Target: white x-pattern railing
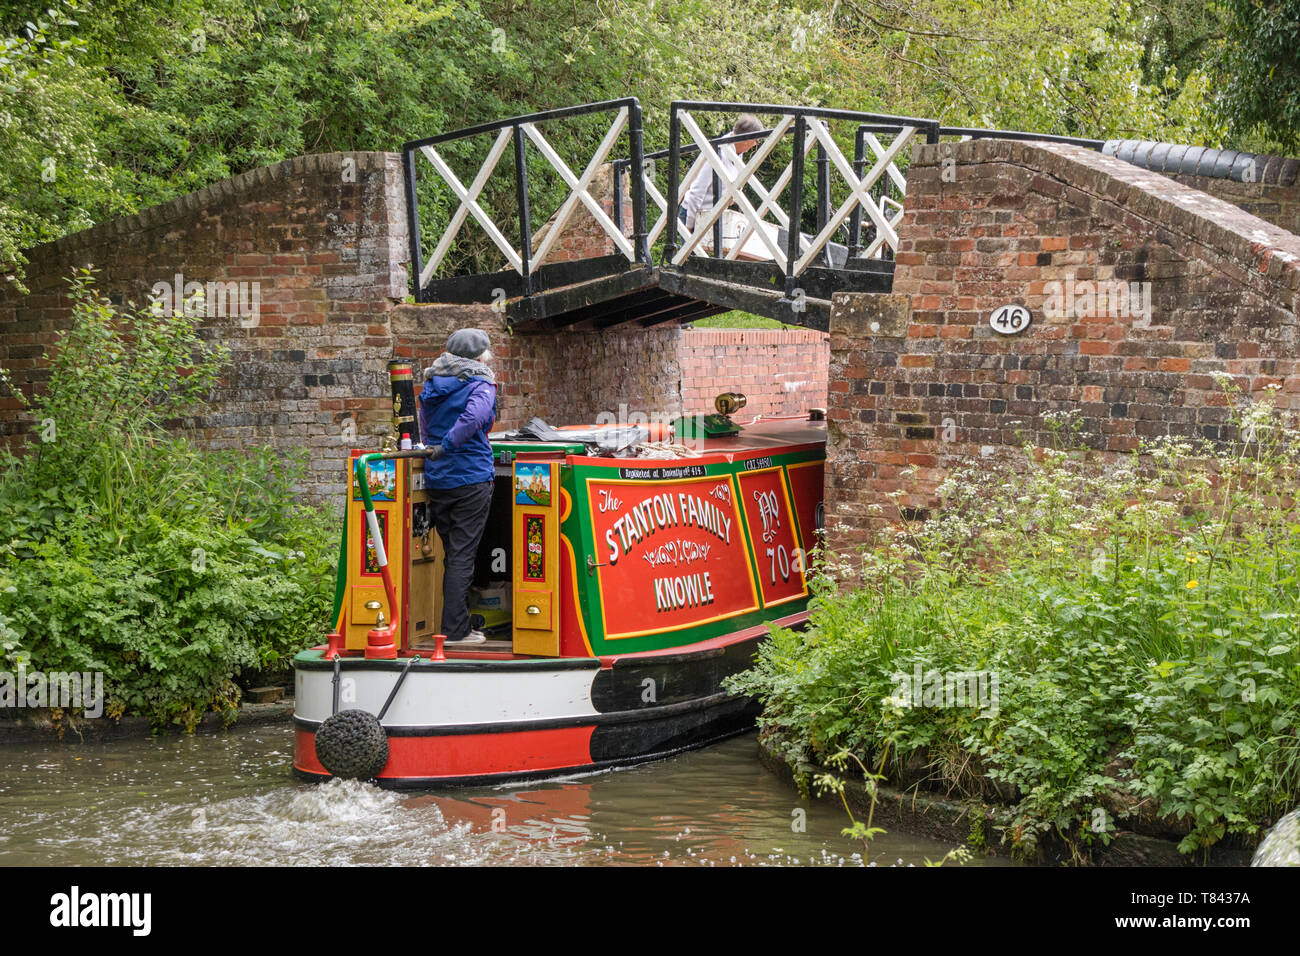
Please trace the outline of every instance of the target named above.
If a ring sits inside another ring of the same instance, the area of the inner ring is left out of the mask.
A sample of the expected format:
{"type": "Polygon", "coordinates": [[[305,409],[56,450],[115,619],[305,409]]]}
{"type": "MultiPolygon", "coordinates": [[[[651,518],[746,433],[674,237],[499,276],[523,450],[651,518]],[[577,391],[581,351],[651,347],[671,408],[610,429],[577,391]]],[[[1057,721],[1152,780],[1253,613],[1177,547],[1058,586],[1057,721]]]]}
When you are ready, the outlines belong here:
{"type": "MultiPolygon", "coordinates": [[[[900,156],[919,134],[937,138],[937,122],[824,109],[679,102],[672,105],[674,144],[687,137],[695,156],[685,176],[668,178],[677,185],[676,197],[659,188],[651,171],[641,164],[641,112],[634,97],[517,117],[408,144],[404,147],[413,261],[419,263],[419,289],[429,287],[470,218],[474,220],[513,270],[523,277],[523,295],[531,294],[533,273],[549,262],[574,215],[584,208],[611,244],[627,261],[650,264],[649,248],[671,227],[669,265],[680,266],[694,256],[769,259],[785,272],[788,284],[826,253],[827,246],[851,218],[851,256],[874,259],[896,251],[907,181],[897,162],[900,156]],[[722,147],[705,135],[692,111],[737,112],[746,110],[777,119],[743,165],[723,160],[722,147]],[[415,209],[416,161],[422,155],[459,202],[427,261],[420,262],[419,222],[415,209]],[[553,119],[609,111],[614,117],[580,174],[568,165],[540,129],[542,123],[553,119]],[[592,184],[625,132],[629,136],[630,156],[617,162],[640,168],[632,183],[634,217],[630,238],[623,226],[622,196],[615,198],[616,222],[605,209],[606,197],[592,196],[592,184]],[[541,232],[532,233],[524,146],[530,145],[569,188],[566,197],[541,232]],[[486,185],[513,144],[520,204],[518,233],[512,240],[481,201],[486,185]],[[493,133],[494,138],[485,158],[467,185],[438,150],[448,141],[493,133]],[[816,149],[818,164],[818,227],[812,236],[800,229],[802,182],[794,179],[816,149]],[[674,214],[698,176],[716,177],[719,188],[710,207],[698,211],[690,230],[674,214]],[[800,137],[791,159],[767,187],[760,173],[782,141],[793,132],[800,137]],[[852,122],[857,127],[856,156],[851,162],[831,134],[828,122],[852,122]],[[849,192],[832,211],[828,177],[832,168],[849,192]],[[724,248],[713,249],[710,237],[731,208],[724,248]],[[645,206],[659,213],[652,227],[645,229],[645,206]],[[874,233],[863,247],[858,237],[864,224],[874,233]],[[899,198],[884,195],[887,182],[899,198]]],[[[675,164],[681,154],[676,147],[668,152],[675,164]]]]}
{"type": "MultiPolygon", "coordinates": [[[[735,177],[689,111],[683,109],[678,112],[681,124],[698,150],[698,156],[678,186],[679,203],[684,198],[697,175],[717,176],[720,192],[712,206],[697,213],[693,231],[679,220],[672,219],[682,242],[671,258],[674,265],[684,264],[692,255],[718,254],[703,247],[715,222],[733,204],[744,218],[743,230],[724,255],[728,260],[738,257],[751,235],[756,235],[773,260],[791,275],[799,275],[814,262],[844,223],[858,208],[875,228],[875,236],[860,256],[868,258],[881,256],[884,247],[896,252],[898,241],[897,228],[903,213],[902,203],[886,195],[877,200],[870,191],[886,175],[904,197],[907,183],[895,160],[921,131],[919,126],[903,125],[887,146],[873,133],[864,134],[875,158],[859,176],[830,133],[825,122],[815,119],[805,122],[803,142],[798,147],[805,156],[817,145],[849,188],[849,194],[812,238],[797,237],[798,258],[789,269],[787,254],[764,224],[790,229],[790,217],[779,202],[794,173],[794,159],[786,165],[769,191],[757,173],[796,120],[795,113],[784,113],[735,177]],[[747,187],[760,199],[757,208],[744,193],[747,187]]],[[[646,195],[662,212],[648,234],[652,244],[668,225],[671,214],[666,198],[647,176],[646,195]]]]}
{"type": "Polygon", "coordinates": [[[437,272],[468,218],[472,216],[511,266],[522,275],[535,271],[545,263],[579,205],[585,207],[619,251],[633,262],[636,257],[634,246],[608,215],[599,201],[590,192],[591,183],[627,126],[629,111],[624,105],[618,109],[610,126],[579,177],[562,159],[534,122],[522,122],[518,124],[523,133],[569,188],[570,192],[548,224],[546,236],[526,260],[523,251],[510,241],[479,202],[479,197],[513,139],[513,126],[502,128],[471,183],[467,188],[432,144],[421,146],[417,152],[425,157],[460,202],[420,275],[420,287],[426,286],[437,272]]]}

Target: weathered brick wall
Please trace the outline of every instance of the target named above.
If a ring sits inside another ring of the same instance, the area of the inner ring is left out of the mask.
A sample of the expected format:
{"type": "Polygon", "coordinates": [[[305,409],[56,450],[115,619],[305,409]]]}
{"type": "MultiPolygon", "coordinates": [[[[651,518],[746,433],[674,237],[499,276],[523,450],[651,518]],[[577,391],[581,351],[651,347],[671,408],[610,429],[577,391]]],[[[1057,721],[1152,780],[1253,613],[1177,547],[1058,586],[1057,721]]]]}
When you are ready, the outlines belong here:
{"type": "Polygon", "coordinates": [[[1261,161],[1256,170],[1256,181],[1249,183],[1226,179],[1201,176],[1179,175],[1170,177],[1184,184],[1223,199],[1256,216],[1294,233],[1300,234],[1300,159],[1269,156],[1259,157],[1261,161]]]}
{"type": "MultiPolygon", "coordinates": [[[[312,491],[339,486],[340,463],[349,444],[370,442],[389,415],[386,366],[391,350],[387,311],[406,294],[406,230],[399,156],[382,153],[337,153],[296,158],[250,172],[160,206],[80,232],[30,251],[26,281],[32,295],[20,297],[9,287],[0,298],[0,360],[24,391],[39,389],[48,376],[40,357],[70,318],[65,279],[75,265],[97,269],[97,289],[117,302],[147,303],[154,283],[228,281],[258,283],[261,307],[254,316],[226,315],[204,319],[204,335],[230,347],[232,362],[196,435],[215,448],[254,443],[307,447],[313,458],[312,491]],[[355,421],[356,438],[348,437],[347,419],[355,421]]],[[[27,429],[15,397],[0,398],[0,434],[11,441],[27,429]]]]}
{"type": "Polygon", "coordinates": [[[565,332],[546,335],[521,336],[520,347],[530,350],[530,359],[521,366],[520,375],[523,393],[537,396],[532,412],[553,423],[594,422],[602,413],[618,418],[621,404],[629,411],[669,418],[682,414],[681,369],[677,359],[681,330],[676,324],[645,329],[609,330],[602,332],[565,332]]]}
{"type": "Polygon", "coordinates": [[[450,332],[470,324],[489,333],[500,390],[500,414],[495,428],[513,430],[535,415],[553,424],[594,422],[601,413],[618,414],[620,402],[630,410],[674,416],[681,411],[681,369],[677,357],[682,332],[676,325],[644,329],[591,332],[568,331],[512,335],[506,329],[501,314],[489,306],[404,305],[393,310],[392,324],[396,355],[414,360],[422,370],[440,353],[450,332]]]}
{"type": "Polygon", "coordinates": [[[1211,373],[1226,372],[1249,397],[1277,384],[1282,407],[1300,408],[1300,367],[1297,363],[1297,314],[1300,310],[1300,238],[1215,198],[1157,174],[1078,147],[985,140],[952,146],[952,166],[937,147],[918,147],[910,171],[892,296],[835,296],[830,327],[828,523],[831,544],[846,549],[865,539],[872,524],[891,518],[889,492],[903,491],[900,506],[924,510],[935,506],[934,489],[950,469],[1019,447],[1022,437],[1041,447],[1052,445],[1047,413],[1077,411],[1087,445],[1116,456],[1162,435],[1234,438],[1225,398],[1211,373]],[[1150,283],[1151,315],[1113,315],[1107,310],[1045,314],[1056,281],[1150,283]],[[1005,303],[1023,303],[1034,312],[1033,324],[1020,335],[1000,336],[987,323],[992,310],[1005,303]],[[886,508],[878,519],[868,511],[873,504],[886,508]]]}
{"type": "Polygon", "coordinates": [[[828,338],[820,332],[808,330],[760,329],[689,329],[681,335],[682,406],[687,413],[712,412],[714,399],[720,392],[736,390],[747,395],[747,405],[741,415],[803,415],[812,407],[826,407],[829,353],[828,338]]]}
{"type": "MultiPolygon", "coordinates": [[[[216,315],[203,321],[203,334],[230,347],[232,362],[194,436],[213,448],[254,444],[308,448],[313,466],[305,493],[331,501],[343,490],[344,465],[349,447],[375,447],[388,432],[391,415],[386,362],[395,357],[413,358],[423,368],[440,353],[451,330],[473,324],[490,332],[501,386],[501,428],[516,427],[535,414],[555,423],[588,421],[625,403],[633,410],[673,415],[681,413],[679,327],[509,335],[499,313],[488,306],[399,305],[407,297],[407,234],[400,156],[383,153],[350,153],[301,157],[248,173],[133,216],[98,226],[30,251],[26,281],[32,294],[21,297],[10,288],[0,298],[0,362],[29,396],[49,378],[41,357],[70,319],[65,280],[73,266],[92,265],[98,272],[97,288],[116,302],[146,303],[156,282],[235,282],[258,283],[260,308],[256,318],[216,315]]],[[[31,425],[17,398],[0,396],[0,440],[18,448],[31,425]]],[[[584,211],[566,228],[562,255],[589,255],[596,221],[584,211]]]]}

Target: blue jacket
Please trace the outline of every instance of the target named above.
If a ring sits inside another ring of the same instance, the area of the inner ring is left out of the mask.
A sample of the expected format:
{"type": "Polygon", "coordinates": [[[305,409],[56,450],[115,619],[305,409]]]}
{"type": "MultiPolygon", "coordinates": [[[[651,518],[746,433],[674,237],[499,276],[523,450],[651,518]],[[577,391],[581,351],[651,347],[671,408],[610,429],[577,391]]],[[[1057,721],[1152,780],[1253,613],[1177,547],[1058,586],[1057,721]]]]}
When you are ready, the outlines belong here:
{"type": "Polygon", "coordinates": [[[420,397],[425,445],[443,445],[443,455],[425,463],[426,488],[446,489],[493,480],[494,475],[493,455],[487,434],[495,420],[494,410],[496,386],[482,378],[472,377],[465,379],[449,376],[434,376],[425,381],[420,397]]]}

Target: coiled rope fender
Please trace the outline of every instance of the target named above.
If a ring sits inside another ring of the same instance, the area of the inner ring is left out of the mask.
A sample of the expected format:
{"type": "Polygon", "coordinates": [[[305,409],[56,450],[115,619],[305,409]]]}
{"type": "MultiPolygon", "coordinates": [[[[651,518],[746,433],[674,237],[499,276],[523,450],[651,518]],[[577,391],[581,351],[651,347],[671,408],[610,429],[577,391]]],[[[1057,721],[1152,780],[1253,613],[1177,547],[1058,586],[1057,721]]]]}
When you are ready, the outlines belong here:
{"type": "Polygon", "coordinates": [[[334,776],[348,779],[369,780],[381,773],[389,758],[388,734],[381,722],[390,708],[416,659],[407,660],[377,717],[358,708],[338,711],[338,698],[339,662],[336,657],[334,706],[335,712],[320,725],[315,734],[315,747],[317,758],[327,771],[334,776]]]}

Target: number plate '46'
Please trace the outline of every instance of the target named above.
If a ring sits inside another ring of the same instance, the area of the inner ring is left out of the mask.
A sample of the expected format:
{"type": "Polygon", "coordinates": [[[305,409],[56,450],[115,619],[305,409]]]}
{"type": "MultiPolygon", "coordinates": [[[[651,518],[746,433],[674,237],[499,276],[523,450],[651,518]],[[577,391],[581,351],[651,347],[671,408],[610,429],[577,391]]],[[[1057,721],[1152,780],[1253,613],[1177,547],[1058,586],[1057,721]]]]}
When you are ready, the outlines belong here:
{"type": "Polygon", "coordinates": [[[990,324],[994,331],[1006,335],[1016,334],[1022,332],[1031,324],[1031,313],[1026,307],[1016,304],[1006,304],[995,309],[990,317],[990,324]]]}

